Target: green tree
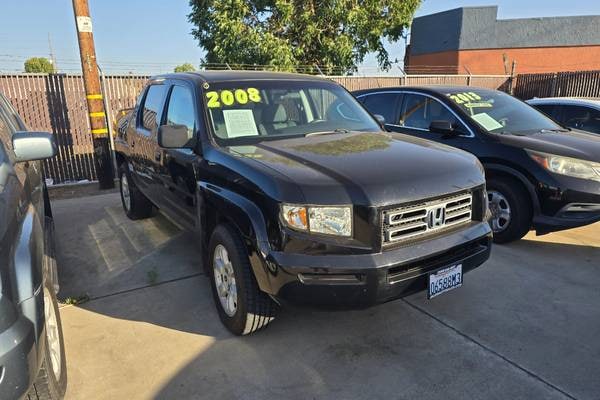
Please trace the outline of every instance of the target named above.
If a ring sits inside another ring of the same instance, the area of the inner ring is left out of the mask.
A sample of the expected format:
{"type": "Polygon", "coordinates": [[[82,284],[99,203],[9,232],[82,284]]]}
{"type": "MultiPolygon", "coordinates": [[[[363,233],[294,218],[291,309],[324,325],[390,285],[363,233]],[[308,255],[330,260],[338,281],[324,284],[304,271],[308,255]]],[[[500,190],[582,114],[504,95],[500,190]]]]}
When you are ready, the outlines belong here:
{"type": "Polygon", "coordinates": [[[55,69],[51,61],[43,57],[33,57],[26,60],[24,64],[24,68],[25,72],[30,73],[54,73],[55,69]]]}
{"type": "Polygon", "coordinates": [[[196,70],[196,68],[190,63],[186,63],[179,65],[174,68],[174,72],[192,72],[196,70]]]}
{"type": "Polygon", "coordinates": [[[384,40],[393,42],[400,39],[405,28],[408,27],[421,0],[198,0],[190,0],[191,12],[187,18],[193,25],[192,34],[206,51],[205,63],[229,63],[232,67],[245,64],[268,65],[280,70],[293,70],[296,65],[319,66],[325,73],[346,73],[356,70],[356,65],[363,61],[368,52],[376,52],[380,67],[387,69],[391,67],[390,57],[384,46],[384,40]]]}

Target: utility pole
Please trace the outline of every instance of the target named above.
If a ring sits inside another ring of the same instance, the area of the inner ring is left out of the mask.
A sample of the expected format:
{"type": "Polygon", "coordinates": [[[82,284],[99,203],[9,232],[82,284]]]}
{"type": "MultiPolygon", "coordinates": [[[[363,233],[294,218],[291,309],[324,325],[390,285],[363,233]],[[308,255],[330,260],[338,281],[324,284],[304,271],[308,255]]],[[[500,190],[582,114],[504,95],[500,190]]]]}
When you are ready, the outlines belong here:
{"type": "Polygon", "coordinates": [[[49,53],[50,59],[53,65],[55,73],[56,72],[58,72],[58,67],[54,54],[51,39],[50,32],[48,32],[48,37],[49,53]]]}
{"type": "Polygon", "coordinates": [[[106,116],[97,63],[92,30],[92,24],[87,0],[72,0],[78,38],[83,76],[86,95],[91,133],[93,141],[95,166],[100,189],[109,189],[114,187],[114,173],[112,165],[111,151],[109,141],[106,116]]]}

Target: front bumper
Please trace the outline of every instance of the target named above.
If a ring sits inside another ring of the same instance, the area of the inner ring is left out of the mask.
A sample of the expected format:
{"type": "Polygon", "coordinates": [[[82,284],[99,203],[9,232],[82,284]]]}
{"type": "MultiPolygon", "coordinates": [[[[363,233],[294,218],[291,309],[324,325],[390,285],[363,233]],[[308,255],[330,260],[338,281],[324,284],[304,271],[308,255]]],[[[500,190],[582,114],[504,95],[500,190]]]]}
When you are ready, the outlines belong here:
{"type": "Polygon", "coordinates": [[[541,211],[533,217],[533,226],[538,234],[542,234],[584,226],[600,221],[600,183],[589,180],[584,180],[565,176],[555,177],[557,185],[541,184],[538,193],[541,211]]]}
{"type": "Polygon", "coordinates": [[[600,204],[571,203],[566,205],[554,216],[538,215],[534,217],[533,222],[537,234],[540,235],[552,232],[584,226],[600,221],[600,204]]]}
{"type": "Polygon", "coordinates": [[[37,356],[35,342],[35,330],[33,324],[25,316],[20,316],[15,323],[6,330],[0,334],[0,399],[6,400],[19,399],[27,392],[31,383],[36,375],[37,361],[37,356]]]}
{"type": "Polygon", "coordinates": [[[375,254],[361,255],[330,255],[314,256],[284,253],[271,253],[267,258],[267,267],[270,272],[270,293],[279,299],[297,304],[325,307],[342,308],[361,308],[403,297],[427,288],[428,274],[444,267],[461,263],[464,272],[470,271],[485,262],[490,256],[492,235],[488,223],[474,223],[466,228],[421,242],[375,254]]]}

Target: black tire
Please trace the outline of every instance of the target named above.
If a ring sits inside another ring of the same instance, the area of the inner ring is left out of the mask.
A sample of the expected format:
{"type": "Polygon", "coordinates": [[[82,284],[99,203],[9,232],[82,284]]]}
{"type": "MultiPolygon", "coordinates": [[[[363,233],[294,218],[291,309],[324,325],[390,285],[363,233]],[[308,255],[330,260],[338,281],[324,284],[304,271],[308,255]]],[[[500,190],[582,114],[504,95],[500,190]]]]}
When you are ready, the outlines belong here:
{"type": "Polygon", "coordinates": [[[48,338],[48,329],[45,329],[43,339],[44,348],[41,366],[35,381],[28,393],[26,399],[31,400],[58,400],[63,398],[65,394],[67,385],[67,374],[64,341],[61,322],[56,295],[53,288],[47,282],[44,289],[48,291],[56,317],[61,358],[60,378],[57,379],[56,373],[53,369],[51,359],[48,338]]]}
{"type": "Polygon", "coordinates": [[[531,227],[532,219],[532,207],[531,200],[528,193],[521,183],[511,178],[497,177],[488,179],[487,188],[488,193],[493,192],[498,192],[507,200],[511,213],[510,221],[504,229],[498,232],[494,232],[494,242],[500,244],[515,241],[520,239],[527,234],[531,227]]]}
{"type": "Polygon", "coordinates": [[[269,296],[260,290],[257,283],[250,264],[246,248],[238,233],[230,226],[222,224],[216,227],[212,234],[209,245],[209,255],[208,260],[210,273],[209,275],[215,303],[220,319],[229,331],[236,335],[248,335],[265,327],[275,318],[278,306],[269,296]],[[227,250],[233,269],[237,291],[237,308],[232,316],[228,315],[220,301],[215,280],[215,264],[214,260],[215,250],[219,244],[227,250]]]}
{"type": "Polygon", "coordinates": [[[143,219],[151,216],[153,211],[153,205],[148,199],[137,187],[132,179],[130,171],[127,167],[127,163],[122,163],[119,168],[119,186],[123,209],[128,217],[133,220],[143,219]],[[126,191],[129,195],[129,206],[127,203],[126,191]]]}

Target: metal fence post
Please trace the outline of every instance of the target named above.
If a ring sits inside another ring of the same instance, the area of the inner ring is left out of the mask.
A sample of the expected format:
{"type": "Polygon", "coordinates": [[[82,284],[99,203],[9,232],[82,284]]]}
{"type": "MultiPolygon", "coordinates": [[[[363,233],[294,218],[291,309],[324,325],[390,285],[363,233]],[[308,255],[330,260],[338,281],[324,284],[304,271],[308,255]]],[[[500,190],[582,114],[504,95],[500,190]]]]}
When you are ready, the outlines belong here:
{"type": "Polygon", "coordinates": [[[509,80],[509,93],[511,96],[514,95],[514,84],[516,68],[516,60],[513,60],[513,61],[511,69],[511,74],[509,80]]]}
{"type": "Polygon", "coordinates": [[[108,131],[111,156],[115,173],[118,174],[118,167],[116,159],[114,142],[113,127],[111,122],[112,120],[112,114],[111,109],[108,102],[108,92],[106,89],[106,78],[102,69],[97,65],[100,72],[101,79],[102,91],[104,95],[103,100],[105,112],[106,123],[108,131]]]}
{"type": "Polygon", "coordinates": [[[556,73],[554,73],[552,79],[552,83],[551,87],[550,96],[548,97],[553,97],[557,95],[556,93],[557,83],[558,74],[556,73]]]}

